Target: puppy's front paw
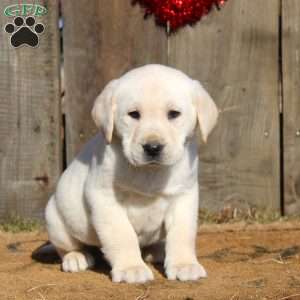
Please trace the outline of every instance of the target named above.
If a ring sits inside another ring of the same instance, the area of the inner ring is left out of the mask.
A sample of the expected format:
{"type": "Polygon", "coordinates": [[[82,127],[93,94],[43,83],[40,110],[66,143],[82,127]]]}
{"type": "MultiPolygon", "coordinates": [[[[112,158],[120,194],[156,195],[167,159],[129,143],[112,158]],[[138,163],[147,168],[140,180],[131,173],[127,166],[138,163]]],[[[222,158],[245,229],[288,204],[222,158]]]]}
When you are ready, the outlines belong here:
{"type": "Polygon", "coordinates": [[[62,269],[65,272],[77,272],[86,270],[94,266],[94,259],[89,253],[85,253],[77,251],[72,251],[63,256],[62,269]]]}
{"type": "Polygon", "coordinates": [[[115,269],[115,267],[112,271],[112,278],[113,282],[118,282],[137,283],[143,283],[147,281],[152,280],[154,279],[152,271],[150,270],[146,264],[140,264],[142,265],[138,265],[121,269],[115,269]]]}
{"type": "Polygon", "coordinates": [[[197,280],[201,278],[207,277],[207,274],[203,266],[198,263],[191,263],[189,264],[172,264],[166,267],[166,274],[168,279],[170,280],[174,280],[179,279],[180,281],[197,280]]]}

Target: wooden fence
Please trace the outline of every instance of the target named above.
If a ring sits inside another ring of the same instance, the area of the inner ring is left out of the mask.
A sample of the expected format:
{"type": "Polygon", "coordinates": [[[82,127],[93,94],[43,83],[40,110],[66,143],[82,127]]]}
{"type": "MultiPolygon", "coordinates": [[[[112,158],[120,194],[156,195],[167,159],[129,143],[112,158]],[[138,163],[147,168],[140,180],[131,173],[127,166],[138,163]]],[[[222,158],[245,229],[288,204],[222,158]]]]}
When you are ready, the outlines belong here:
{"type": "MultiPolygon", "coordinates": [[[[163,28],[156,26],[152,17],[144,21],[142,9],[138,5],[132,6],[130,0],[64,0],[61,5],[64,22],[63,37],[63,53],[60,49],[58,24],[59,6],[57,1],[35,1],[48,8],[48,14],[39,18],[47,26],[37,48],[22,47],[14,50],[10,45],[7,33],[0,31],[0,218],[15,214],[39,218],[61,172],[64,156],[69,163],[85,141],[97,132],[90,116],[91,107],[96,96],[108,81],[135,67],[149,63],[160,63],[176,67],[202,82],[222,111],[218,124],[207,145],[202,145],[200,153],[201,163],[200,183],[201,187],[201,206],[211,211],[217,211],[227,206],[245,208],[253,207],[292,214],[300,211],[300,29],[300,0],[229,0],[221,11],[214,11],[193,27],[186,27],[168,37],[163,28]],[[63,107],[61,103],[60,78],[59,74],[62,58],[64,62],[64,79],[65,93],[63,107]],[[65,131],[62,130],[62,115],[65,116],[65,131]]],[[[11,19],[1,14],[0,21],[1,28],[11,19]]],[[[0,4],[1,11],[14,1],[3,0],[0,4]]]]}

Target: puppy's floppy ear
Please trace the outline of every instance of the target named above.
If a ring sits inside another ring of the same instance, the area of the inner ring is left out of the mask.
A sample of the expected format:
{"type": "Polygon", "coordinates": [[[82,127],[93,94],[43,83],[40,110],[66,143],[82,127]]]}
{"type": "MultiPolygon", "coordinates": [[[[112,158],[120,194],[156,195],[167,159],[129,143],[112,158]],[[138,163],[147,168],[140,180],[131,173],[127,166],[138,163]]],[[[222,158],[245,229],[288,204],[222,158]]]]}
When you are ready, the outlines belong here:
{"type": "Polygon", "coordinates": [[[107,143],[111,143],[113,133],[114,121],[114,115],[116,104],[114,99],[114,95],[115,88],[119,80],[112,80],[107,84],[103,90],[98,96],[95,101],[91,114],[94,121],[96,125],[103,133],[107,143]]]}
{"type": "Polygon", "coordinates": [[[206,144],[207,138],[208,136],[217,123],[218,115],[218,109],[215,104],[211,97],[198,81],[194,80],[193,83],[194,83],[195,93],[195,104],[197,112],[198,121],[203,140],[206,144]]]}

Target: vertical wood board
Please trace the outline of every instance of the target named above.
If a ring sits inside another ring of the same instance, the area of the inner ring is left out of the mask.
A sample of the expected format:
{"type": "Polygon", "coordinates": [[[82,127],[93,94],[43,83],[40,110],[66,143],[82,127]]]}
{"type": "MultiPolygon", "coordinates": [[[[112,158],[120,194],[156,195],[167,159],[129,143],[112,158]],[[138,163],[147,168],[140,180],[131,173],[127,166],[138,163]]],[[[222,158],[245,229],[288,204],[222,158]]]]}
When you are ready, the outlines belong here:
{"type": "Polygon", "coordinates": [[[64,38],[64,44],[66,97],[67,157],[68,163],[77,154],[81,147],[97,130],[91,118],[91,111],[93,103],[96,97],[110,80],[118,77],[127,71],[135,67],[149,63],[167,63],[167,39],[163,29],[156,27],[152,19],[144,20],[142,10],[139,5],[132,6],[130,1],[108,0],[88,0],[77,1],[63,0],[63,12],[65,21],[64,38]]]}
{"type": "Polygon", "coordinates": [[[212,12],[193,27],[186,27],[170,37],[170,53],[169,62],[171,66],[175,66],[201,82],[212,96],[222,112],[217,127],[209,138],[207,145],[202,145],[200,149],[201,164],[200,173],[201,199],[201,207],[213,211],[218,211],[226,207],[239,208],[246,210],[253,206],[270,211],[279,211],[280,207],[279,162],[279,108],[278,85],[278,39],[279,0],[243,0],[235,1],[231,0],[221,10],[212,12]]]}
{"type": "Polygon", "coordinates": [[[9,43],[9,35],[3,30],[5,23],[14,21],[12,17],[6,17],[3,13],[4,7],[16,3],[12,1],[1,1],[0,8],[0,38],[1,42],[0,49],[0,175],[0,218],[5,218],[11,214],[15,214],[27,217],[42,218],[45,205],[61,170],[60,122],[59,65],[60,61],[57,23],[58,13],[58,1],[33,1],[48,7],[48,15],[36,17],[36,22],[42,22],[45,26],[45,31],[40,37],[40,44],[35,48],[24,46],[14,49],[9,43]]]}
{"type": "Polygon", "coordinates": [[[284,163],[284,197],[285,213],[289,215],[294,214],[299,214],[300,210],[300,17],[300,2],[297,0],[284,0],[282,3],[282,52],[283,74],[283,115],[284,163]]]}

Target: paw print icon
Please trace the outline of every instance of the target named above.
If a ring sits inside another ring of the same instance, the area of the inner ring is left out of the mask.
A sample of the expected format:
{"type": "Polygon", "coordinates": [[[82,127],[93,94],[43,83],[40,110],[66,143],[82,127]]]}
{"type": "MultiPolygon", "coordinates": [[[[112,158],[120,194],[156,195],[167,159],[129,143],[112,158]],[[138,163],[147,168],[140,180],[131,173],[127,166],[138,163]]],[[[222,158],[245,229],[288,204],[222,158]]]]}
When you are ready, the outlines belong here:
{"type": "Polygon", "coordinates": [[[7,23],[4,29],[7,33],[11,35],[10,40],[12,46],[16,48],[25,45],[32,47],[38,46],[39,42],[39,35],[43,33],[45,29],[44,25],[41,23],[36,23],[36,22],[33,16],[29,16],[25,19],[19,16],[14,19],[13,23],[7,23]]]}

